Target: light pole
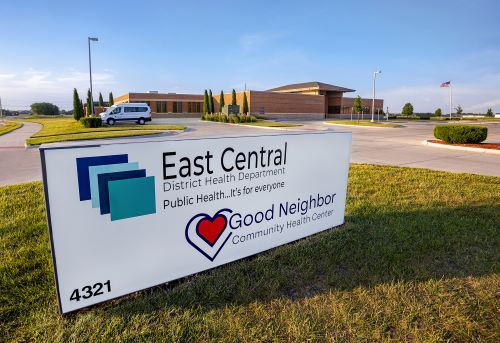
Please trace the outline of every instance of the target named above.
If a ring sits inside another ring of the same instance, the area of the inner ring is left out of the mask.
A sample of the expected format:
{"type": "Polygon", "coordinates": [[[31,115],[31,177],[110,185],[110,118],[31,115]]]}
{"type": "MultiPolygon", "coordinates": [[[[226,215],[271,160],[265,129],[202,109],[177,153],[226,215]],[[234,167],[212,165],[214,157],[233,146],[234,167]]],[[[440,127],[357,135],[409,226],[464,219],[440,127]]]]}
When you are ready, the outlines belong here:
{"type": "Polygon", "coordinates": [[[89,65],[90,85],[90,90],[91,100],[90,98],[91,106],[91,116],[95,115],[94,114],[94,105],[93,98],[92,81],[92,77],[91,58],[91,53],[90,42],[93,41],[97,42],[99,38],[95,37],[88,37],[88,43],[89,61],[89,65]]]}
{"type": "Polygon", "coordinates": [[[372,115],[371,122],[374,122],[374,114],[375,98],[376,80],[376,76],[381,73],[381,70],[380,70],[373,72],[373,95],[372,104],[371,113],[372,115]]]}

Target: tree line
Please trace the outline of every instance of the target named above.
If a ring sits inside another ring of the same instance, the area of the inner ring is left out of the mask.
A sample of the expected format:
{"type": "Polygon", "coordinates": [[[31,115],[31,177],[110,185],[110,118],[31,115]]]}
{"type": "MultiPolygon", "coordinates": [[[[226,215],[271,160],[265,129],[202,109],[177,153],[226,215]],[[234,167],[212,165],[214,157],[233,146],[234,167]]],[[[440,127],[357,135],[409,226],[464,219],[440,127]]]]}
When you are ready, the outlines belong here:
{"type": "MultiPolygon", "coordinates": [[[[83,100],[79,96],[78,91],[74,87],[73,94],[73,115],[75,120],[80,120],[81,117],[87,116],[87,117],[91,115],[92,107],[92,96],[89,88],[87,92],[86,106],[85,110],[85,116],[84,114],[84,109],[83,100]]],[[[107,106],[111,106],[114,104],[114,100],[113,93],[109,92],[108,98],[108,102],[107,106]]],[[[101,92],[99,92],[98,102],[98,106],[105,107],[106,105],[104,102],[101,92]]]]}
{"type": "MultiPolygon", "coordinates": [[[[215,114],[216,112],[214,103],[214,99],[210,88],[207,92],[206,88],[204,92],[203,113],[206,114],[215,114]]],[[[246,115],[248,114],[249,110],[248,102],[247,98],[246,91],[245,91],[243,96],[242,113],[246,115]]],[[[225,105],[224,92],[221,90],[219,98],[220,99],[219,104],[219,114],[225,105]]],[[[231,105],[237,105],[237,98],[235,89],[233,89],[231,99],[231,105]]]]}

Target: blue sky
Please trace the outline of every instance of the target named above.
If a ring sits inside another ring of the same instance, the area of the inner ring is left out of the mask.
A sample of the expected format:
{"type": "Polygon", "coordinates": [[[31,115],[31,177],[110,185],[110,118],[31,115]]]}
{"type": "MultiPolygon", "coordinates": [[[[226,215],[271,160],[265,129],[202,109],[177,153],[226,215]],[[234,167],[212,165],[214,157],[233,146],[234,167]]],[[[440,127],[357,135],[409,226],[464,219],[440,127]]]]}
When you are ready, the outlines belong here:
{"type": "Polygon", "coordinates": [[[147,91],[200,93],[207,87],[217,93],[221,90],[243,89],[245,82],[248,89],[262,90],[290,83],[320,81],[356,89],[355,95],[371,98],[373,70],[381,69],[382,73],[377,81],[377,97],[383,97],[391,112],[398,112],[406,101],[413,102],[416,111],[432,111],[439,106],[447,113],[448,91],[438,85],[450,79],[454,86],[454,103],[462,106],[466,112],[485,112],[488,105],[500,113],[500,1],[493,0],[389,1],[188,1],[5,1],[1,7],[0,94],[4,108],[27,108],[33,101],[50,101],[69,109],[72,103],[72,88],[76,87],[83,96],[88,88],[87,35],[98,36],[100,41],[92,46],[94,92],[121,94],[130,91],[147,91]]]}

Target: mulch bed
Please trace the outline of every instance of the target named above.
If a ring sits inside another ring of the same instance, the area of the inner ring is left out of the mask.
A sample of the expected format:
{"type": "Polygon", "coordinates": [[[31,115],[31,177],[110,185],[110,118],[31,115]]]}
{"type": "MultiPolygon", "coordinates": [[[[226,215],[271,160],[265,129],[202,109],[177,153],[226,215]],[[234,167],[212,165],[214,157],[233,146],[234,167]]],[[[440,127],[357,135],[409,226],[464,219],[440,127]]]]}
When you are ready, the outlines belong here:
{"type": "Polygon", "coordinates": [[[439,140],[427,140],[432,143],[436,143],[445,145],[456,146],[468,147],[477,148],[500,150],[500,144],[496,143],[489,143],[469,144],[455,144],[447,143],[443,141],[439,140]]]}

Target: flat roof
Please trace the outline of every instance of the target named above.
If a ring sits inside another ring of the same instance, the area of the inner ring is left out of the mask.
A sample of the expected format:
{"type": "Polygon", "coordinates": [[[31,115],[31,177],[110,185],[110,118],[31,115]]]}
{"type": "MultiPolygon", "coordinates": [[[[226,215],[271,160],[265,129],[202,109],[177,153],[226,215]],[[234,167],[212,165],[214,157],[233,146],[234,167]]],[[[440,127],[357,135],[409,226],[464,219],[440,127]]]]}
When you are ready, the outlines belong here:
{"type": "Polygon", "coordinates": [[[355,90],[347,88],[321,82],[313,81],[314,82],[309,82],[292,84],[270,89],[267,91],[280,92],[302,91],[311,90],[323,90],[327,91],[348,92],[354,92],[355,90]]]}

